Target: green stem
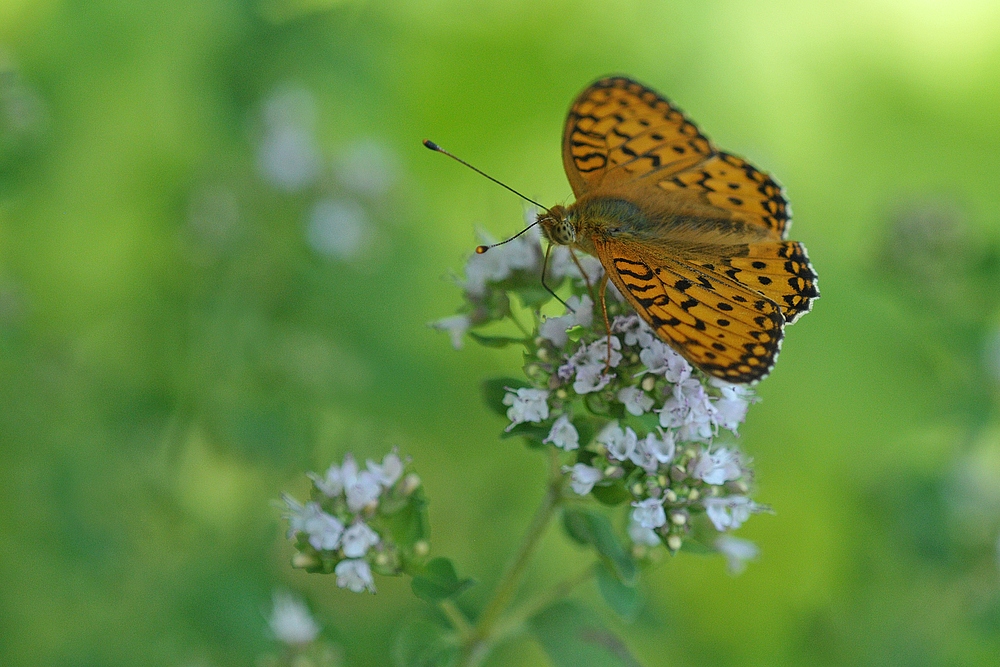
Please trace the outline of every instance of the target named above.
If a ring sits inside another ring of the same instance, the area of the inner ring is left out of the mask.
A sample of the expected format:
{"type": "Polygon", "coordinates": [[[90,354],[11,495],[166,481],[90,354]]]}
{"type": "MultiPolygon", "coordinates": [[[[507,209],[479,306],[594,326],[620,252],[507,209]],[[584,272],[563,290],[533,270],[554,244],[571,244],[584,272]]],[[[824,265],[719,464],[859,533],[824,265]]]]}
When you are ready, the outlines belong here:
{"type": "Polygon", "coordinates": [[[453,601],[445,599],[439,602],[439,606],[453,627],[458,632],[462,643],[466,642],[471,635],[473,628],[465,616],[453,601]]]}
{"type": "Polygon", "coordinates": [[[560,470],[558,454],[554,448],[550,448],[550,474],[546,492],[517,553],[498,584],[492,598],[484,609],[474,629],[465,644],[465,659],[462,664],[468,667],[478,665],[485,657],[495,640],[494,630],[502,614],[509,605],[516,591],[521,578],[551,519],[560,503],[562,497],[564,478],[560,470]]]}
{"type": "Polygon", "coordinates": [[[495,626],[494,633],[495,641],[514,633],[529,619],[553,603],[564,598],[578,586],[594,576],[598,563],[593,563],[575,575],[564,580],[526,602],[502,620],[495,626]]]}

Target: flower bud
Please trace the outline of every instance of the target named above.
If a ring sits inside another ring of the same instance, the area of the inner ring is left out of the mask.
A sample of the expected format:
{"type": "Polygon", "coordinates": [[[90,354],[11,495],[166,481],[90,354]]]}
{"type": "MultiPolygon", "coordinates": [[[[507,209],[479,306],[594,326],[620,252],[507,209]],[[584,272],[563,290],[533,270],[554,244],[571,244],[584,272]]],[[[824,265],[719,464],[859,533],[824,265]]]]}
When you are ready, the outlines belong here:
{"type": "Polygon", "coordinates": [[[669,536],[666,540],[666,545],[671,552],[676,552],[681,548],[682,544],[682,539],[680,535],[673,534],[669,536]]]}
{"type": "Polygon", "coordinates": [[[297,552],[292,558],[291,562],[293,567],[303,569],[319,566],[320,562],[314,553],[309,553],[297,552]]]}
{"type": "Polygon", "coordinates": [[[728,490],[736,494],[745,495],[749,492],[749,485],[743,480],[728,481],[725,486],[728,490]]]}
{"type": "Polygon", "coordinates": [[[671,523],[677,526],[682,526],[686,524],[688,519],[687,511],[676,511],[670,513],[670,519],[671,523]]]}
{"type": "Polygon", "coordinates": [[[667,489],[664,493],[664,497],[667,502],[673,503],[677,501],[678,497],[676,493],[673,489],[667,489]]]}
{"type": "Polygon", "coordinates": [[[670,470],[670,477],[672,481],[677,482],[682,481],[688,477],[687,472],[685,468],[679,465],[673,465],[670,470]]]}
{"type": "Polygon", "coordinates": [[[404,496],[409,496],[421,485],[421,481],[418,475],[414,473],[409,473],[404,479],[400,488],[401,492],[404,496]]]}
{"type": "Polygon", "coordinates": [[[700,494],[697,488],[689,490],[691,491],[688,494],[688,500],[693,502],[699,499],[700,494]]]}
{"type": "Polygon", "coordinates": [[[656,380],[655,376],[651,375],[648,375],[642,379],[641,385],[642,389],[646,391],[652,391],[655,386],[656,380]]]}
{"type": "Polygon", "coordinates": [[[429,543],[425,540],[420,540],[414,543],[413,548],[414,554],[419,557],[424,557],[428,555],[430,551],[430,547],[429,543]]]}

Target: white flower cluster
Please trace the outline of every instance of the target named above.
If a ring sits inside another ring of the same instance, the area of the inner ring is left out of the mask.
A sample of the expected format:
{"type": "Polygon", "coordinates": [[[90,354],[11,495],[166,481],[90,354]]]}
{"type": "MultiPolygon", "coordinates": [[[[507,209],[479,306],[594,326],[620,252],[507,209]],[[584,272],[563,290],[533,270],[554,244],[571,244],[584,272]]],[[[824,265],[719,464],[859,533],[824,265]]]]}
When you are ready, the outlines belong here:
{"type": "MultiPolygon", "coordinates": [[[[634,314],[615,317],[611,330],[622,335],[602,336],[590,343],[580,342],[574,353],[564,355],[565,362],[557,367],[550,385],[570,384],[576,395],[601,392],[617,377],[614,372],[628,353],[640,362],[636,376],[649,376],[637,384],[628,384],[631,378],[626,377],[614,396],[629,413],[637,417],[652,411],[658,414],[660,428],[669,429],[678,442],[711,442],[721,428],[735,432],[742,421],[754,396],[749,388],[712,379],[708,381],[717,395],[712,394],[701,381],[692,375],[693,369],[687,361],[664,343],[634,314]],[[658,375],[663,377],[661,393],[665,398],[660,408],[654,409],[658,375]]],[[[549,418],[548,389],[519,389],[505,398],[504,403],[513,407],[507,412],[512,426],[526,421],[537,423],[549,418]]],[[[562,317],[545,319],[540,326],[540,338],[560,348],[568,342],[566,330],[574,326],[591,326],[593,314],[585,315],[581,311],[593,309],[593,302],[585,296],[580,299],[573,297],[569,303],[576,308],[562,317]]]]}
{"type": "Polygon", "coordinates": [[[575,353],[567,358],[566,362],[557,369],[557,376],[564,381],[573,380],[573,390],[578,394],[583,394],[600,391],[615,377],[609,370],[618,366],[622,359],[620,339],[612,335],[587,344],[582,343],[575,353]]]}
{"type": "Polygon", "coordinates": [[[318,552],[333,553],[337,561],[334,569],[338,586],[357,592],[375,590],[370,564],[366,558],[373,548],[381,546],[382,538],[365,520],[378,512],[380,497],[400,482],[405,465],[395,449],[384,457],[381,465],[368,459],[365,469],[361,469],[351,454],[346,455],[342,465],[331,465],[324,475],[308,473],[315,489],[314,500],[301,504],[286,493],[282,495],[286,508],[285,517],[289,523],[288,537],[293,540],[301,534],[306,536],[308,544],[318,552]]]}
{"type": "Polygon", "coordinates": [[[693,511],[705,515],[717,532],[737,529],[751,514],[768,510],[746,496],[750,472],[739,451],[731,447],[712,444],[723,428],[735,434],[754,398],[750,388],[701,377],[688,362],[667,345],[634,313],[618,315],[613,320],[611,336],[594,330],[593,303],[588,296],[572,297],[566,315],[542,320],[539,331],[536,377],[545,388],[512,388],[504,398],[511,429],[522,423],[552,424],[544,441],[568,452],[584,447],[597,456],[564,468],[574,493],[588,495],[597,486],[627,477],[633,498],[630,534],[635,544],[649,546],[665,541],[672,550],[679,548],[693,511]],[[626,418],[606,420],[591,442],[583,442],[571,415],[581,409],[576,402],[594,395],[609,403],[619,403],[626,418]],[[566,330],[576,327],[591,328],[591,337],[571,344],[566,330]],[[541,358],[562,360],[543,365],[541,358]]]}
{"type": "Polygon", "coordinates": [[[519,388],[517,389],[509,389],[502,402],[510,407],[507,411],[507,416],[511,423],[506,430],[510,431],[513,427],[521,423],[530,422],[538,423],[548,418],[549,414],[549,407],[547,402],[549,391],[531,388],[519,388]]]}

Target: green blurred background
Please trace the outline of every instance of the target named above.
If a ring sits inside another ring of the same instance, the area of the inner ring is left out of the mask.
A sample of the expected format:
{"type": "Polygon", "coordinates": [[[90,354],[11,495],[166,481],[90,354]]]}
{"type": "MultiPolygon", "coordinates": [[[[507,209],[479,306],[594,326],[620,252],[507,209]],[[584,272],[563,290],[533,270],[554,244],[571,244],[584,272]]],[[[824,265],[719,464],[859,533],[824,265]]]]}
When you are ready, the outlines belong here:
{"type": "MultiPolygon", "coordinates": [[[[760,544],[763,556],[738,578],[727,576],[722,559],[688,555],[666,560],[646,577],[647,610],[631,625],[608,618],[643,665],[994,665],[1000,663],[1000,425],[996,416],[1000,372],[1000,4],[983,0],[858,0],[843,2],[338,2],[331,0],[178,0],[170,2],[3,0],[0,17],[0,665],[224,667],[249,664],[275,646],[265,630],[272,589],[282,586],[304,595],[349,665],[387,665],[391,631],[422,609],[405,580],[379,579],[376,597],[337,590],[331,578],[293,571],[274,500],[282,490],[304,495],[306,469],[320,470],[349,450],[376,459],[397,443],[413,459],[431,498],[432,548],[482,583],[462,599],[471,609],[481,603],[529,519],[545,478],[541,456],[497,435],[505,423],[480,405],[477,386],[484,377],[517,373],[517,352],[452,347],[425,323],[454,313],[461,296],[447,276],[470,254],[477,224],[500,236],[520,229],[523,207],[512,195],[420,146],[427,136],[545,203],[570,199],[558,146],[568,103],[594,77],[627,72],[677,101],[718,144],[775,173],[786,186],[796,214],[792,237],[808,244],[824,297],[789,333],[780,361],[742,430],[743,446],[755,458],[760,499],[777,513],[752,519],[739,534],[760,544]]],[[[532,568],[527,585],[539,585],[587,558],[553,530],[532,568]]],[[[526,642],[503,647],[489,664],[545,664],[540,648],[526,642]]],[[[578,595],[598,604],[592,585],[578,595]]]]}

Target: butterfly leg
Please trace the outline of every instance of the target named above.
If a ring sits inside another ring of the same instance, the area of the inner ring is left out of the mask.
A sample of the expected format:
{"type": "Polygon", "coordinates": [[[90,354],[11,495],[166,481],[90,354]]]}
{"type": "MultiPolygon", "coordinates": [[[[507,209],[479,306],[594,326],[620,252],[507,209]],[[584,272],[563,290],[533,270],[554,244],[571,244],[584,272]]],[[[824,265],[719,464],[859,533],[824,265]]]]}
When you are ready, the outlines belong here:
{"type": "Polygon", "coordinates": [[[606,289],[608,281],[608,275],[605,271],[601,279],[598,289],[600,300],[607,336],[607,356],[606,360],[605,373],[609,371],[611,366],[610,362],[612,345],[611,344],[611,335],[610,324],[606,304],[606,289]]]}
{"type": "Polygon", "coordinates": [[[545,276],[550,253],[552,248],[552,244],[549,244],[546,249],[543,261],[541,276],[541,283],[544,289],[550,293],[553,297],[566,307],[569,312],[576,312],[565,301],[558,296],[558,294],[547,285],[545,281],[545,276]]]}
{"type": "Polygon", "coordinates": [[[592,302],[596,302],[592,284],[588,275],[579,261],[572,247],[570,245],[568,249],[571,257],[584,279],[592,302]]]}

